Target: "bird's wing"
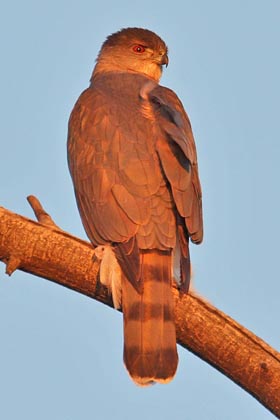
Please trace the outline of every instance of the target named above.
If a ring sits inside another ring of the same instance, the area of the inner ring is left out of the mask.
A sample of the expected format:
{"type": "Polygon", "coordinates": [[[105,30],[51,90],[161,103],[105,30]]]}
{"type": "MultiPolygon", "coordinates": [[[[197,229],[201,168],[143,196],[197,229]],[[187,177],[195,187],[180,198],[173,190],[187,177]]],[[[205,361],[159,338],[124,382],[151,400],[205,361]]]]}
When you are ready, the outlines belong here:
{"type": "MultiPolygon", "coordinates": [[[[119,132],[116,124],[109,117],[109,113],[106,105],[102,100],[102,96],[88,88],[80,97],[72,112],[69,123],[68,138],[68,159],[70,170],[74,183],[76,195],[83,223],[90,239],[95,245],[111,242],[123,242],[135,234],[137,226],[134,221],[120,208],[111,190],[118,182],[118,175],[116,169],[116,162],[114,158],[114,148],[118,148],[119,132]]],[[[131,207],[135,204],[133,198],[127,197],[131,207]]]]}
{"type": "Polygon", "coordinates": [[[154,146],[147,139],[149,132],[138,120],[136,115],[129,115],[130,107],[127,107],[127,118],[124,118],[124,112],[121,108],[126,102],[112,95],[101,94],[98,89],[89,88],[81,95],[72,112],[69,123],[68,138],[68,158],[69,166],[75,188],[75,192],[80,213],[86,232],[93,244],[98,245],[108,243],[118,244],[116,250],[117,257],[123,270],[134,286],[139,284],[139,253],[135,238],[139,225],[143,225],[151,217],[149,201],[152,195],[159,190],[162,176],[154,146]]]}
{"type": "Polygon", "coordinates": [[[190,122],[182,104],[175,93],[171,90],[157,85],[149,94],[149,98],[157,115],[158,123],[165,135],[159,137],[157,144],[157,148],[163,169],[172,189],[172,194],[179,214],[185,221],[188,233],[191,239],[195,243],[200,243],[203,238],[202,203],[202,198],[201,189],[198,172],[196,148],[190,122]]]}

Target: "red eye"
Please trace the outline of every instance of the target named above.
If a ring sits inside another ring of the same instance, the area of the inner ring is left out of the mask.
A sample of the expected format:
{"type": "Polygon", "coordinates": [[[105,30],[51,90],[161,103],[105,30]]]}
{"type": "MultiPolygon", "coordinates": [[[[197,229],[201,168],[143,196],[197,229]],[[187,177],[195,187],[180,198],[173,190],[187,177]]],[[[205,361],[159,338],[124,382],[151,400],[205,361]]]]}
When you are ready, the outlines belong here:
{"type": "Polygon", "coordinates": [[[145,52],[145,47],[141,45],[137,45],[133,46],[133,51],[137,53],[141,53],[140,54],[144,52],[145,52]]]}

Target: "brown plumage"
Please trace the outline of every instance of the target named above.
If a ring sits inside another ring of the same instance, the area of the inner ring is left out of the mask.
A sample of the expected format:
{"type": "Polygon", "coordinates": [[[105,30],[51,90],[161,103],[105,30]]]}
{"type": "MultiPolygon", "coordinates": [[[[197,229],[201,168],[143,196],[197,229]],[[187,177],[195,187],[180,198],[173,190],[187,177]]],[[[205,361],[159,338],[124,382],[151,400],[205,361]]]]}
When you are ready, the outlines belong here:
{"type": "Polygon", "coordinates": [[[173,275],[172,266],[177,241],[180,249],[181,289],[187,293],[190,277],[189,238],[196,243],[202,242],[202,223],[201,192],[199,180],[195,145],[189,120],[180,101],[174,92],[158,84],[163,65],[168,63],[167,46],[154,32],[138,28],[127,28],[109,36],[101,48],[91,80],[91,86],[81,94],[72,112],[69,123],[68,146],[68,159],[79,209],[86,232],[96,249],[96,254],[102,259],[99,279],[111,289],[115,307],[121,306],[124,314],[124,362],[133,380],[140,385],[170,381],[176,372],[177,364],[176,338],[171,284],[173,275]]]}

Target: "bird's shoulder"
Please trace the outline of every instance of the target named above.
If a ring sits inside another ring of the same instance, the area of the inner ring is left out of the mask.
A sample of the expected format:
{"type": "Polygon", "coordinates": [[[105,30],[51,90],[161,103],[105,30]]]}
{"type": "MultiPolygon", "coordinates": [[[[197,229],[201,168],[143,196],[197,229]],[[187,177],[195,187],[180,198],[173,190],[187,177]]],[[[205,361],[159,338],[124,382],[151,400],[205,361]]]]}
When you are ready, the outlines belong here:
{"type": "Polygon", "coordinates": [[[177,94],[171,89],[167,87],[161,85],[157,85],[151,92],[150,96],[150,100],[161,107],[161,109],[167,113],[165,117],[169,116],[172,120],[179,128],[186,129],[191,129],[191,125],[190,120],[182,102],[177,94]]]}

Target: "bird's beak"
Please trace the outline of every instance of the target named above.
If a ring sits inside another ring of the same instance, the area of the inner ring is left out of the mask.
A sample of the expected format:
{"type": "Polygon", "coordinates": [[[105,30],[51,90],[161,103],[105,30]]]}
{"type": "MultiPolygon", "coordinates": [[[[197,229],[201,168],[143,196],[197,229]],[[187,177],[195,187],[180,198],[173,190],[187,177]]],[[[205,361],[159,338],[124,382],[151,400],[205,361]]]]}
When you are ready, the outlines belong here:
{"type": "Polygon", "coordinates": [[[169,55],[165,54],[161,57],[161,65],[165,65],[167,68],[169,61],[168,56],[169,55]]]}

